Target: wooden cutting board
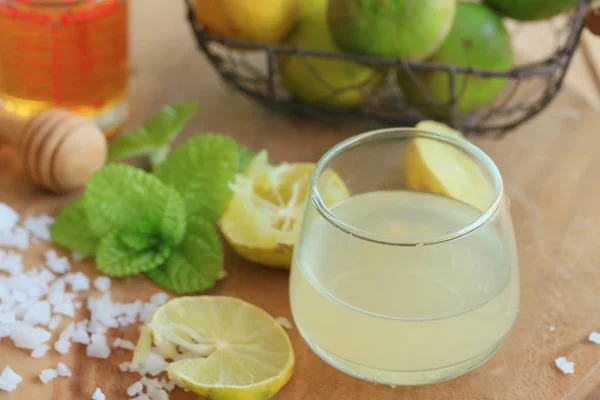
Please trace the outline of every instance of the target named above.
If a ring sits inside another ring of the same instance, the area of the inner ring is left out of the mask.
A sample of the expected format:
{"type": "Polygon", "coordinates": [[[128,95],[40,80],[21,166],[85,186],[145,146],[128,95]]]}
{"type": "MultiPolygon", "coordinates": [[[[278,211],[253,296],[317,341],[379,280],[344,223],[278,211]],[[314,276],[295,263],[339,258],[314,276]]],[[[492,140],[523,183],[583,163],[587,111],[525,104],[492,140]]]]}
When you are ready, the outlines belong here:
{"type": "MultiPolygon", "coordinates": [[[[423,387],[396,388],[368,383],[347,376],[331,368],[310,351],[295,328],[289,331],[297,357],[294,377],[276,398],[284,400],[363,400],[367,399],[466,400],[513,400],[600,399],[600,346],[586,341],[591,330],[600,330],[600,248],[597,243],[600,235],[600,170],[597,166],[600,116],[592,114],[582,97],[567,89],[542,115],[501,141],[481,140],[475,141],[499,164],[511,202],[521,264],[522,297],[519,318],[505,345],[488,363],[470,374],[449,382],[423,387]],[[553,366],[553,359],[563,355],[575,362],[575,375],[563,375],[553,366]],[[547,330],[550,325],[556,326],[554,333],[547,330]]],[[[368,128],[364,126],[332,126],[310,121],[273,115],[245,98],[224,88],[196,49],[184,20],[181,2],[146,1],[133,2],[132,125],[137,124],[163,103],[184,99],[197,99],[202,106],[185,134],[214,131],[231,134],[239,141],[253,148],[268,148],[275,161],[315,161],[334,143],[368,128]],[[157,15],[162,15],[172,23],[147,25],[157,15]]],[[[119,373],[117,365],[131,357],[131,352],[117,351],[108,361],[87,359],[84,347],[75,345],[67,357],[51,353],[41,360],[34,360],[5,340],[0,343],[0,368],[9,365],[26,378],[16,393],[0,393],[0,400],[88,400],[96,387],[101,385],[109,400],[126,399],[125,390],[138,376],[119,373]],[[72,379],[57,379],[44,386],[36,377],[42,369],[55,366],[58,361],[64,361],[75,373],[72,379]]],[[[208,293],[236,296],[260,306],[275,316],[291,318],[287,292],[288,278],[285,272],[271,270],[247,263],[227,249],[226,266],[229,276],[208,293]]],[[[53,197],[30,186],[9,148],[0,150],[0,201],[9,203],[24,215],[56,211],[66,199],[53,197]]],[[[142,276],[113,283],[113,298],[118,301],[146,300],[159,289],[142,276]]],[[[46,246],[40,245],[27,252],[26,262],[32,266],[40,262],[46,246]]],[[[131,327],[125,330],[112,330],[111,336],[136,340],[137,328],[131,327]]],[[[73,266],[91,276],[95,276],[93,261],[73,266]]],[[[177,391],[170,397],[175,400],[198,399],[194,395],[177,391]]]]}
{"type": "MultiPolygon", "coordinates": [[[[286,400],[299,399],[385,399],[463,400],[468,399],[523,399],[532,400],[596,398],[587,396],[594,392],[600,395],[600,346],[587,342],[586,337],[593,330],[600,330],[600,275],[598,271],[600,256],[597,239],[600,234],[600,210],[598,206],[600,173],[596,161],[600,138],[597,132],[600,116],[587,113],[579,121],[573,118],[574,109],[584,108],[582,100],[566,90],[551,107],[537,119],[500,141],[477,141],[497,162],[504,176],[517,235],[521,266],[522,298],[519,318],[505,345],[486,365],[465,376],[449,382],[425,387],[395,388],[363,382],[340,373],[323,362],[308,349],[295,328],[289,331],[297,357],[297,364],[294,377],[277,398],[286,400]],[[552,364],[559,355],[575,361],[576,375],[562,375],[552,364]],[[554,333],[547,330],[550,325],[556,326],[554,333]]],[[[137,379],[135,375],[121,374],[117,364],[130,359],[132,353],[118,350],[108,361],[86,359],[84,346],[75,345],[67,357],[51,353],[41,360],[32,360],[26,352],[16,349],[6,340],[0,343],[0,369],[8,364],[25,377],[25,381],[14,394],[0,393],[0,400],[30,400],[37,399],[70,400],[89,399],[96,386],[101,386],[109,399],[123,399],[126,388],[137,379]],[[36,378],[42,369],[55,366],[58,361],[63,361],[75,372],[72,380],[58,379],[45,386],[36,378]]],[[[216,130],[234,133],[239,140],[251,145],[267,146],[278,160],[315,160],[328,148],[343,137],[356,133],[356,129],[328,129],[315,123],[285,120],[266,113],[236,96],[217,92],[215,88],[214,96],[228,99],[237,106],[222,112],[218,123],[204,109],[194,124],[196,130],[216,130]],[[262,129],[250,128],[262,124],[262,129]]],[[[243,261],[228,250],[226,258],[227,277],[208,293],[236,296],[260,306],[275,316],[285,316],[291,320],[287,293],[288,273],[264,268],[243,261]]],[[[65,200],[39,191],[28,184],[10,149],[5,148],[0,151],[0,201],[12,204],[21,214],[53,213],[65,200]]],[[[114,282],[112,294],[116,301],[146,300],[159,289],[142,276],[114,282]]],[[[49,247],[41,244],[27,252],[26,261],[31,267],[41,262],[41,253],[49,247]]],[[[110,336],[137,340],[137,328],[131,327],[123,330],[110,330],[110,336]]],[[[93,261],[74,265],[91,277],[95,274],[93,261]]],[[[171,396],[176,400],[198,398],[178,391],[171,396]]]]}

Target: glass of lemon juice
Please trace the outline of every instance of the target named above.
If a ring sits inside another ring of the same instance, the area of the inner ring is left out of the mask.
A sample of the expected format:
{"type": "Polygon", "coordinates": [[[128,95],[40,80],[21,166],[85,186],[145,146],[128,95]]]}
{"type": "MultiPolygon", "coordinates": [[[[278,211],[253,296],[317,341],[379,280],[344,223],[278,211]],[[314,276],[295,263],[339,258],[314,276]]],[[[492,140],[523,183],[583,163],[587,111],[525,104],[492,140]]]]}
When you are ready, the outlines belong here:
{"type": "Polygon", "coordinates": [[[482,364],[501,346],[516,318],[519,300],[518,260],[509,206],[498,169],[484,152],[457,135],[414,129],[388,129],[363,134],[345,141],[331,149],[317,164],[313,176],[299,242],[295,250],[290,283],[290,293],[293,316],[304,339],[319,356],[339,370],[363,379],[395,385],[429,384],[462,375],[482,364]],[[324,195],[333,170],[348,186],[350,197],[331,205],[324,195]]]}

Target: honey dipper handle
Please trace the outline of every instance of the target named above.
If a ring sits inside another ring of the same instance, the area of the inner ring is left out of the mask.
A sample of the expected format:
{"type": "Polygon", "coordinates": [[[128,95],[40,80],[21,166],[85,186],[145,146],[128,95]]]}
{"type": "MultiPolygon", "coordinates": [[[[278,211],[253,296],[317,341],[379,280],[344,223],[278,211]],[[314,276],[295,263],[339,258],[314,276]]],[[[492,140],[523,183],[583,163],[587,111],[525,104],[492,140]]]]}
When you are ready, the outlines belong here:
{"type": "Polygon", "coordinates": [[[0,106],[0,141],[6,141],[11,143],[16,144],[18,140],[20,135],[24,130],[29,120],[26,118],[12,113],[0,106]]]}

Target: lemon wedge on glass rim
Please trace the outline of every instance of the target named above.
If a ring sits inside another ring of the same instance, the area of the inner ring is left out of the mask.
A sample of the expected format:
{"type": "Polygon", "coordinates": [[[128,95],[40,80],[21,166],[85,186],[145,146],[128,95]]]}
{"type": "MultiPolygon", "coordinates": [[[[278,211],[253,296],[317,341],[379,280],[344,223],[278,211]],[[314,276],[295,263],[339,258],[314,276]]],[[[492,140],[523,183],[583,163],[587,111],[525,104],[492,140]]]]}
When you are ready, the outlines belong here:
{"type": "MultiPolygon", "coordinates": [[[[283,163],[276,166],[269,164],[267,151],[262,151],[252,161],[243,174],[239,174],[232,186],[234,196],[226,212],[219,223],[221,231],[234,250],[243,258],[263,265],[282,268],[289,268],[294,246],[298,239],[300,225],[315,164],[311,163],[283,163]]],[[[319,186],[325,204],[333,204],[348,197],[349,192],[340,176],[332,170],[327,170],[321,174],[319,186]]]]}
{"type": "Polygon", "coordinates": [[[135,351],[133,364],[142,359],[149,353],[153,341],[167,359],[180,359],[170,363],[167,368],[169,378],[180,382],[194,392],[214,400],[260,400],[272,398],[289,380],[293,371],[295,359],[290,340],[284,330],[271,315],[256,306],[236,298],[224,296],[197,296],[176,298],[157,309],[151,319],[142,332],[135,351]]]}
{"type": "MultiPolygon", "coordinates": [[[[429,139],[417,138],[411,140],[406,149],[404,161],[406,184],[409,189],[439,194],[466,203],[483,212],[488,208],[493,200],[494,192],[489,180],[484,175],[481,168],[467,155],[460,150],[450,145],[429,139]]],[[[444,124],[434,121],[422,121],[416,125],[416,128],[457,137],[463,138],[462,133],[444,124]]]]}

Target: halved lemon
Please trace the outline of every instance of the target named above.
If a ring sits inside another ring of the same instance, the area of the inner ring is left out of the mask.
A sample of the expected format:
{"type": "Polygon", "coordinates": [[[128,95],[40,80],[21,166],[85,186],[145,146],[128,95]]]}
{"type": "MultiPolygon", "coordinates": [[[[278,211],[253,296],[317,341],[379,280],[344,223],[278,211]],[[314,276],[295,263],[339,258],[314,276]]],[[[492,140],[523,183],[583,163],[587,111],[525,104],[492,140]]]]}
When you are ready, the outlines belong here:
{"type": "MultiPolygon", "coordinates": [[[[481,169],[472,159],[459,149],[433,140],[416,138],[412,140],[407,146],[404,160],[406,184],[411,189],[438,194],[461,201],[483,211],[489,207],[493,199],[493,189],[489,180],[484,175],[481,169]]],[[[417,128],[459,137],[464,137],[460,132],[444,124],[433,121],[423,121],[416,125],[417,128]]]]}
{"type": "Polygon", "coordinates": [[[180,351],[185,354],[185,358],[170,363],[167,370],[170,379],[179,380],[190,390],[215,400],[249,400],[268,399],[275,395],[289,380],[292,375],[295,359],[290,341],[286,333],[273,317],[263,310],[251,304],[236,298],[223,296],[177,297],[156,310],[148,325],[150,327],[155,344],[161,349],[176,350],[175,354],[166,355],[170,358],[176,358],[180,351]]]}
{"type": "MultiPolygon", "coordinates": [[[[315,163],[299,163],[295,164],[285,163],[275,166],[269,164],[267,152],[263,151],[256,156],[243,174],[238,175],[232,187],[234,196],[219,225],[225,238],[240,256],[250,261],[272,267],[289,268],[294,246],[298,238],[300,225],[315,163]]],[[[343,181],[337,173],[328,169],[321,176],[319,186],[324,202],[330,205],[349,197],[349,193],[343,181]]]]}

